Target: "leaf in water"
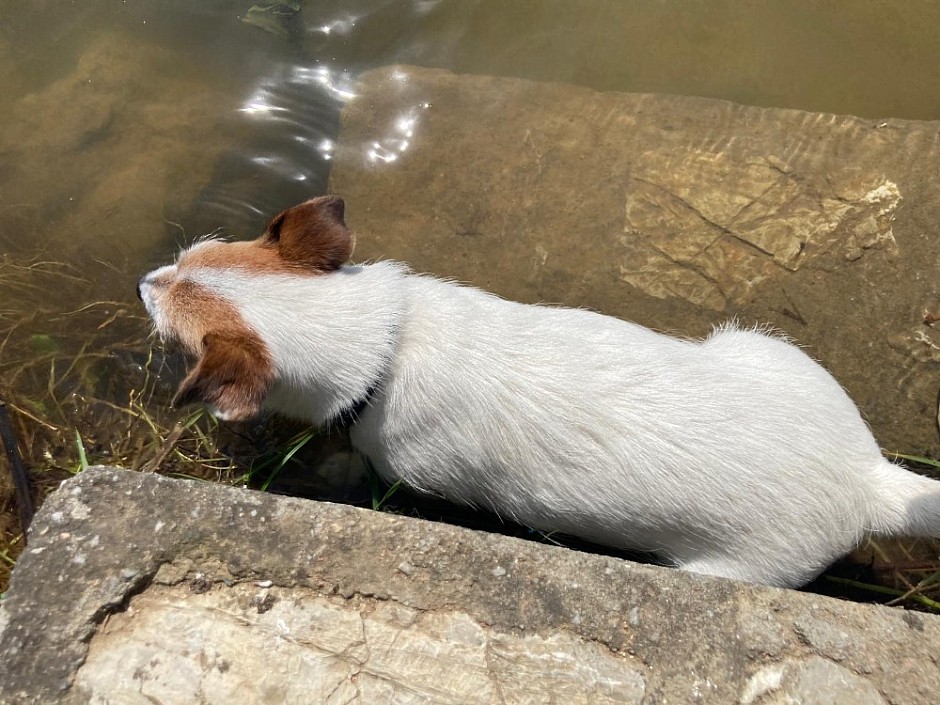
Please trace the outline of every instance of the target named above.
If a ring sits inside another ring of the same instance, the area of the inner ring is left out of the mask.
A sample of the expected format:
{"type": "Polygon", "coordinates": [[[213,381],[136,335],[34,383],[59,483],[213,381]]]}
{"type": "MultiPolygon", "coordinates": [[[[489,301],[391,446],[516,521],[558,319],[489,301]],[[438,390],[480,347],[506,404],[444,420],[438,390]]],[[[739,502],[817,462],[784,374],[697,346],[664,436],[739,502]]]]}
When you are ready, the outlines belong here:
{"type": "Polygon", "coordinates": [[[38,354],[53,354],[58,352],[59,346],[57,342],[51,335],[45,334],[35,334],[30,337],[30,343],[33,353],[38,354]]]}
{"type": "Polygon", "coordinates": [[[275,1],[268,3],[253,5],[241,20],[246,23],[278,36],[285,38],[290,37],[290,31],[288,25],[290,21],[300,10],[300,2],[275,1]]]}

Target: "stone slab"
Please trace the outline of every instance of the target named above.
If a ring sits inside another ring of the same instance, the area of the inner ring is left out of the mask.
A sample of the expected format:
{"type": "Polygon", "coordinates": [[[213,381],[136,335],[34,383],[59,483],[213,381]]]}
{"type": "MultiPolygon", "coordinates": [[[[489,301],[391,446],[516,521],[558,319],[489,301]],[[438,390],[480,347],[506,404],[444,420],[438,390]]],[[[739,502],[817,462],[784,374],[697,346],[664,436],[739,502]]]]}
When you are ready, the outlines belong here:
{"type": "Polygon", "coordinates": [[[468,282],[513,299],[589,307],[658,328],[695,336],[706,334],[714,324],[736,317],[749,324],[771,324],[794,337],[831,370],[859,404],[882,444],[890,450],[936,452],[940,338],[940,123],[882,120],[743,106],[714,99],[598,92],[573,86],[395,65],[365,73],[345,111],[329,187],[346,198],[348,222],[359,234],[358,257],[401,259],[418,269],[468,282]]]}
{"type": "Polygon", "coordinates": [[[731,582],[383,513],[98,466],[66,482],[40,509],[0,612],[0,703],[25,704],[341,703],[571,703],[860,703],[910,705],[933,703],[940,688],[940,617],[731,582]]]}

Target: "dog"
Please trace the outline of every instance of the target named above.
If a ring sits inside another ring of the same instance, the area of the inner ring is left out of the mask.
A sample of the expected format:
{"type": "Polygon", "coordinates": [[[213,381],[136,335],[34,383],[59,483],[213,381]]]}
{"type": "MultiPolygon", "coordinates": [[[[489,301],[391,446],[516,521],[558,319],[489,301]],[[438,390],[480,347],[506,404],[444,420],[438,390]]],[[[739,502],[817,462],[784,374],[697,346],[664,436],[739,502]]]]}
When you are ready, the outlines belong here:
{"type": "Polygon", "coordinates": [[[401,263],[349,264],[356,238],[345,223],[343,199],[324,195],[291,208],[274,217],[258,240],[237,242],[201,241],[181,253],[175,263],[152,271],[139,281],[138,292],[161,339],[178,343],[196,362],[179,387],[173,404],[204,403],[221,420],[242,421],[268,410],[323,426],[345,419],[352,442],[386,481],[490,511],[530,527],[573,535],[602,545],[651,551],[669,565],[693,572],[775,586],[800,587],[871,534],[940,537],[940,482],[916,475],[886,460],[854,403],[831,375],[796,346],[768,331],[725,325],[703,340],[680,339],[592,311],[515,303],[471,287],[413,273],[401,263]]]}

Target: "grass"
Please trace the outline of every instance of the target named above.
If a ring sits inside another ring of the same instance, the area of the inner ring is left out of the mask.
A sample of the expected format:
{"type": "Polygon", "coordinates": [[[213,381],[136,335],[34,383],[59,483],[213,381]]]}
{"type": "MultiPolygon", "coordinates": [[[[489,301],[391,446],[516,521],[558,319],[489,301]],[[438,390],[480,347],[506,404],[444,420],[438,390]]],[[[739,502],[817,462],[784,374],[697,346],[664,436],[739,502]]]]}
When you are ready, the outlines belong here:
{"type": "Polygon", "coordinates": [[[252,475],[257,472],[262,472],[268,466],[274,465],[274,469],[260,486],[261,491],[268,491],[276,478],[284,468],[307,443],[315,437],[316,432],[312,430],[305,430],[289,440],[280,448],[268,453],[268,458],[262,460],[255,464],[252,469],[245,478],[246,485],[250,480],[252,475]]]}
{"type": "MultiPolygon", "coordinates": [[[[349,452],[344,440],[285,423],[240,427],[221,424],[200,409],[180,415],[166,410],[172,389],[162,387],[169,370],[149,341],[139,330],[137,340],[127,341],[121,349],[136,350],[140,360],[138,385],[128,385],[124,400],[92,395],[96,377],[88,372],[101,358],[91,343],[81,346],[70,361],[58,359],[62,352],[39,357],[13,372],[12,379],[39,382],[39,369],[44,370],[45,384],[34,384],[31,396],[4,383],[0,395],[7,400],[35,487],[37,503],[63,479],[96,463],[118,464],[136,470],[273,491],[352,502],[378,509],[463,523],[460,510],[423,506],[401,490],[400,481],[388,487],[373,472],[353,479],[358,488],[343,487],[331,494],[316,486],[319,479],[314,469],[326,459],[349,452]]],[[[826,575],[813,589],[829,594],[910,607],[940,613],[940,542],[913,539],[908,541],[872,541],[857,554],[847,573],[826,575]]],[[[9,573],[24,545],[17,526],[11,488],[0,485],[0,594],[7,588],[9,573]]],[[[520,527],[505,527],[495,518],[477,514],[466,525],[559,544],[560,540],[520,527]]],[[[919,456],[891,454],[908,462],[936,469],[937,461],[919,456]]]]}
{"type": "Polygon", "coordinates": [[[940,469],[940,461],[930,458],[922,456],[906,454],[896,452],[890,453],[885,451],[885,454],[895,460],[904,460],[910,463],[927,467],[936,468],[940,469]]]}
{"type": "Polygon", "coordinates": [[[79,462],[78,472],[83,472],[88,469],[89,465],[83,442],[80,434],[76,428],[75,433],[76,443],[79,462]]]}
{"type": "Polygon", "coordinates": [[[940,573],[934,573],[932,577],[924,580],[909,590],[904,591],[880,585],[857,581],[830,575],[825,575],[824,579],[830,582],[847,586],[862,591],[867,591],[884,595],[889,595],[893,597],[886,605],[899,604],[907,600],[912,601],[934,612],[940,613],[940,601],[924,596],[920,591],[937,582],[936,578],[940,573]]]}
{"type": "Polygon", "coordinates": [[[372,501],[372,509],[376,511],[380,511],[388,505],[388,503],[401,487],[402,479],[398,480],[388,487],[384,488],[381,480],[374,471],[370,471],[370,481],[372,501]]]}
{"type": "MultiPolygon", "coordinates": [[[[132,293],[133,282],[120,283],[107,276],[102,283],[85,278],[82,267],[61,264],[37,257],[20,262],[9,252],[0,257],[0,399],[5,400],[21,454],[29,472],[36,505],[64,479],[98,462],[118,464],[141,471],[162,449],[169,450],[156,469],[160,472],[232,483],[241,476],[231,457],[217,449],[220,433],[213,421],[198,414],[184,421],[182,432],[172,438],[178,416],[167,409],[175,374],[172,363],[152,347],[149,337],[150,325],[136,303],[95,294],[110,293],[116,287],[132,293]],[[62,311],[62,300],[81,301],[72,311],[62,311]]],[[[10,476],[4,464],[0,472],[0,593],[6,589],[11,567],[24,547],[10,476]]]]}

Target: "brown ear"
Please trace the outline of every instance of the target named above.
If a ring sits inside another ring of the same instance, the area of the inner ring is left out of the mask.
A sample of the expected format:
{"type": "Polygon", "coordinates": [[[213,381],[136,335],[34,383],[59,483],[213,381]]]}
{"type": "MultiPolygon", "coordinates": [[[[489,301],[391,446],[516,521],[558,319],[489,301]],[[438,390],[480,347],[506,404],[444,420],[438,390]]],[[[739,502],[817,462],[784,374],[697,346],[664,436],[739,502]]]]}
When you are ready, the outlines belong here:
{"type": "Polygon", "coordinates": [[[183,381],[172,402],[174,406],[179,407],[194,403],[202,403],[212,406],[217,416],[226,421],[245,421],[260,414],[263,400],[270,388],[273,378],[273,366],[266,350],[260,341],[247,334],[209,333],[202,340],[202,355],[196,366],[183,381]]]}
{"type": "Polygon", "coordinates": [[[344,222],[344,200],[338,196],[322,196],[305,202],[282,212],[270,221],[263,237],[265,244],[275,245],[283,259],[298,266],[332,272],[350,259],[355,245],[355,236],[344,222]]]}

